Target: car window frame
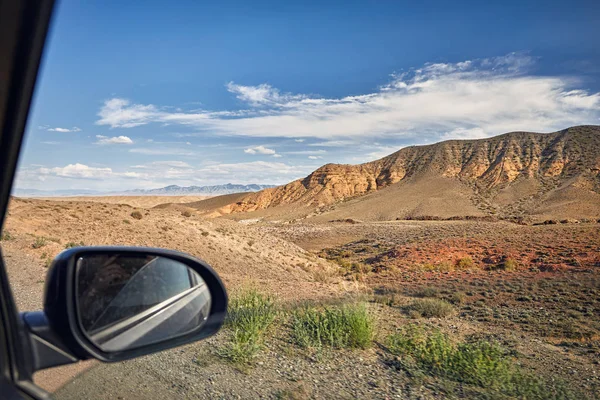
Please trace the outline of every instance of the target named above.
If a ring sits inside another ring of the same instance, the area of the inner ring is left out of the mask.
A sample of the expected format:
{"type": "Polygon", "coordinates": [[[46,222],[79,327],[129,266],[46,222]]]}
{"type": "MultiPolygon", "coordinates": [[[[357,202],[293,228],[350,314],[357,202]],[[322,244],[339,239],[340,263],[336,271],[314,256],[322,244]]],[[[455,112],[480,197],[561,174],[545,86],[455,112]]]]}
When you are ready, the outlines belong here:
{"type": "MultiPolygon", "coordinates": [[[[54,0],[0,0],[0,70],[0,227],[3,226],[7,210],[32,99],[54,6],[54,0]]],[[[25,334],[10,287],[3,257],[0,250],[0,386],[2,386],[2,395],[9,399],[28,398],[43,399],[50,398],[49,394],[33,384],[33,354],[25,334]]]]}

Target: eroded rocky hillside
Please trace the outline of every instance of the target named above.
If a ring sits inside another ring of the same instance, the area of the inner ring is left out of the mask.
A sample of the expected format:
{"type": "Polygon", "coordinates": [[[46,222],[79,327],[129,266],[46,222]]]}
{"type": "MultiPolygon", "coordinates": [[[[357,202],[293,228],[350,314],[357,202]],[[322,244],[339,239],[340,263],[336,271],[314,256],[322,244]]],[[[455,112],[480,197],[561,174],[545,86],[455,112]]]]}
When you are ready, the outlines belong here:
{"type": "MultiPolygon", "coordinates": [[[[326,164],[305,178],[282,186],[250,194],[220,210],[224,213],[256,211],[289,204],[323,207],[370,194],[398,184],[422,186],[429,180],[451,180],[453,187],[468,197],[471,204],[483,214],[527,214],[544,213],[546,209],[554,210],[559,207],[558,214],[563,213],[562,209],[573,201],[583,203],[584,215],[591,215],[599,212],[593,204],[600,201],[600,126],[579,126],[548,134],[525,132],[513,132],[487,139],[475,140],[452,140],[431,145],[407,147],[379,160],[359,165],[326,164]]],[[[403,192],[394,191],[394,197],[387,200],[397,203],[403,209],[403,192]]],[[[409,215],[416,207],[405,207],[409,215]]]]}

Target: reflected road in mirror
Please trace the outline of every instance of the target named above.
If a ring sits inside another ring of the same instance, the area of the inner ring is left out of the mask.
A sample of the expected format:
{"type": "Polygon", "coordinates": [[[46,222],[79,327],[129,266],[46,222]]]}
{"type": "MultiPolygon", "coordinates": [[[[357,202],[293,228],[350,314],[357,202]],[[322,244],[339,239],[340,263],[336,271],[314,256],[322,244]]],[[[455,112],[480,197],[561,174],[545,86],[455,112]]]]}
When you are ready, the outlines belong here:
{"type": "Polygon", "coordinates": [[[194,271],[181,262],[164,257],[110,254],[85,255],[78,259],[76,268],[77,292],[77,313],[81,328],[91,342],[105,352],[115,352],[134,348],[171,339],[195,331],[204,324],[210,311],[211,299],[210,293],[203,279],[194,271]]]}

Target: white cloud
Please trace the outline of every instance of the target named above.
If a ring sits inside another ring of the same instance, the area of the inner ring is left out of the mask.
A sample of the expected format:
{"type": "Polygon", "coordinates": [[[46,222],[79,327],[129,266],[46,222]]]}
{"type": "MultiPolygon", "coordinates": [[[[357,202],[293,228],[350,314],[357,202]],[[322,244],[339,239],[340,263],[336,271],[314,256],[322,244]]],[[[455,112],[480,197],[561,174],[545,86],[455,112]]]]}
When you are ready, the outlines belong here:
{"type": "Polygon", "coordinates": [[[79,163],[74,164],[69,164],[63,167],[48,168],[44,167],[39,168],[38,172],[42,175],[50,175],[67,178],[88,179],[101,179],[110,177],[113,173],[111,168],[100,168],[92,167],[79,163]]]}
{"type": "Polygon", "coordinates": [[[305,139],[295,139],[295,142],[301,143],[305,141],[305,139]]]}
{"type": "Polygon", "coordinates": [[[64,128],[58,127],[54,128],[50,128],[47,126],[40,126],[41,129],[47,128],[47,131],[58,132],[64,133],[71,132],[79,132],[82,130],[81,129],[77,127],[69,128],[64,128]]]}
{"type": "Polygon", "coordinates": [[[133,144],[133,142],[129,137],[125,136],[109,137],[101,135],[96,135],[97,140],[94,144],[102,145],[117,144],[133,144]]]}
{"type": "Polygon", "coordinates": [[[324,141],[312,143],[308,144],[308,146],[321,147],[344,147],[358,144],[356,140],[327,140],[329,141],[324,141]]]}
{"type": "Polygon", "coordinates": [[[263,84],[256,86],[244,86],[229,82],[226,86],[228,91],[236,95],[237,98],[254,106],[285,106],[290,102],[301,100],[307,97],[303,95],[293,95],[289,93],[282,93],[277,89],[272,87],[268,84],[263,84]]]}
{"type": "Polygon", "coordinates": [[[53,141],[43,141],[40,143],[48,145],[59,145],[60,143],[61,142],[53,141]]]}
{"type": "Polygon", "coordinates": [[[311,156],[313,155],[309,156],[308,155],[308,159],[315,160],[324,158],[321,156],[311,156]]]}
{"type": "Polygon", "coordinates": [[[600,94],[581,90],[579,80],[574,77],[528,75],[528,70],[536,59],[522,54],[513,53],[502,57],[459,62],[430,64],[403,74],[393,75],[391,80],[372,93],[338,98],[328,98],[296,94],[283,93],[267,84],[249,87],[229,82],[227,89],[251,108],[237,111],[206,111],[176,112],[150,104],[144,105],[117,98],[108,100],[100,110],[97,124],[125,128],[152,123],[179,124],[230,136],[281,137],[299,138],[314,137],[328,141],[351,140],[382,137],[433,139],[471,134],[487,136],[515,130],[551,131],[578,124],[597,124],[600,116],[600,94]]]}
{"type": "Polygon", "coordinates": [[[209,176],[216,181],[223,182],[235,181],[240,182],[253,182],[271,184],[276,184],[285,183],[305,176],[314,169],[309,166],[296,166],[290,165],[280,162],[254,161],[255,162],[237,163],[225,163],[213,164],[203,167],[198,170],[199,176],[209,176]]]}
{"type": "Polygon", "coordinates": [[[285,154],[302,155],[314,155],[323,154],[327,153],[327,151],[323,149],[318,149],[320,150],[307,150],[293,151],[289,151],[285,152],[285,154]]]}
{"type": "Polygon", "coordinates": [[[208,162],[198,167],[193,167],[182,161],[157,161],[149,163],[122,168],[94,167],[78,163],[55,167],[50,167],[31,164],[20,168],[17,175],[16,187],[22,188],[51,189],[90,189],[108,191],[118,191],[136,188],[157,188],[175,184],[180,186],[201,185],[214,185],[228,182],[237,183],[283,184],[303,177],[315,169],[315,165],[291,165],[286,163],[261,161],[238,163],[230,163],[208,162]]]}
{"type": "Polygon", "coordinates": [[[283,156],[280,154],[274,154],[273,157],[277,158],[281,158],[283,156]]]}
{"type": "Polygon", "coordinates": [[[252,147],[244,149],[244,153],[251,154],[275,155],[276,151],[272,149],[265,147],[261,145],[259,146],[252,147]]]}

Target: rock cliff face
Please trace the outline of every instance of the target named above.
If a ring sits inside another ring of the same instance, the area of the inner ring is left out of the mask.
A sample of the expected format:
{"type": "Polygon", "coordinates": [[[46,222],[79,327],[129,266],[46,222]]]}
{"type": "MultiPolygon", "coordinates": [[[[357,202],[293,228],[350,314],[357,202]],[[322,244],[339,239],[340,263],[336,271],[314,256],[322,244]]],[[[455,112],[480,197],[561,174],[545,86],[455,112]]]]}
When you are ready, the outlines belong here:
{"type": "Polygon", "coordinates": [[[490,199],[500,191],[525,179],[535,182],[540,191],[557,187],[562,183],[573,180],[574,186],[600,194],[600,126],[579,126],[548,134],[524,132],[513,132],[487,139],[446,141],[431,145],[407,147],[379,160],[359,165],[326,164],[305,178],[285,185],[250,194],[229,207],[230,212],[254,211],[294,203],[319,207],[368,194],[409,179],[416,180],[423,176],[436,176],[460,180],[472,188],[482,201],[490,199]]]}

